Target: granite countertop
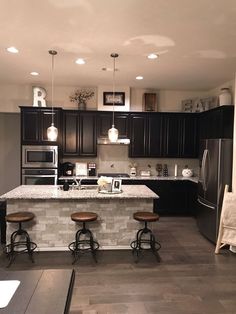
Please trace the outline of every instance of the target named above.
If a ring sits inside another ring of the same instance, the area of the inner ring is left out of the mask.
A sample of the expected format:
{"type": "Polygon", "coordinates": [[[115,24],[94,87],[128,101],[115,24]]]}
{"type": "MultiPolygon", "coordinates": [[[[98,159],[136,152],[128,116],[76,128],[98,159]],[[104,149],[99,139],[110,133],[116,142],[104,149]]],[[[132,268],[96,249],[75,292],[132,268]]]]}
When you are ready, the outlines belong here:
{"type": "MultiPolygon", "coordinates": [[[[165,176],[137,176],[133,177],[118,177],[118,179],[127,180],[133,180],[131,181],[139,180],[168,180],[179,181],[177,180],[186,181],[186,180],[189,181],[196,183],[198,183],[198,179],[200,179],[196,176],[192,177],[188,177],[178,176],[177,177],[173,176],[163,177],[165,176]]],[[[70,176],[72,177],[66,176],[62,176],[58,179],[61,180],[71,180],[76,179],[92,180],[96,180],[99,178],[96,176],[70,176]]]]}
{"type": "Polygon", "coordinates": [[[105,194],[99,193],[95,186],[94,189],[82,190],[76,190],[62,191],[61,186],[45,185],[22,185],[0,196],[0,199],[13,200],[34,200],[38,199],[45,200],[68,200],[91,199],[151,199],[158,198],[158,195],[156,194],[144,185],[122,185],[122,193],[116,194],[105,194]]]}

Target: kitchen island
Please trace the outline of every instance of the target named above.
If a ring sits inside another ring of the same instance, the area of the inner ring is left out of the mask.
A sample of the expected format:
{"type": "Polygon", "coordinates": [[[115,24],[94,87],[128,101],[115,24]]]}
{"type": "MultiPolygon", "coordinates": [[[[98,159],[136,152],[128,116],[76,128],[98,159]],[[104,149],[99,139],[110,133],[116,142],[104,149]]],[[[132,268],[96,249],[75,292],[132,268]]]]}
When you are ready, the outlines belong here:
{"type": "MultiPolygon", "coordinates": [[[[98,192],[97,187],[88,187],[83,190],[75,190],[63,191],[60,186],[52,186],[22,185],[3,195],[0,198],[7,200],[7,213],[19,211],[31,211],[36,215],[33,221],[24,224],[30,235],[33,242],[37,243],[39,250],[67,250],[68,244],[74,240],[75,233],[80,227],[73,222],[70,217],[73,212],[80,211],[90,211],[98,213],[98,220],[89,224],[89,226],[94,234],[96,240],[99,242],[102,249],[119,249],[130,248],[130,243],[134,238],[137,231],[140,227],[139,223],[133,219],[133,213],[139,210],[153,211],[153,200],[159,196],[143,185],[122,186],[122,193],[114,194],[103,194],[98,192]]],[[[16,224],[8,224],[7,229],[7,242],[9,242],[9,236],[16,229],[16,224]]]]}

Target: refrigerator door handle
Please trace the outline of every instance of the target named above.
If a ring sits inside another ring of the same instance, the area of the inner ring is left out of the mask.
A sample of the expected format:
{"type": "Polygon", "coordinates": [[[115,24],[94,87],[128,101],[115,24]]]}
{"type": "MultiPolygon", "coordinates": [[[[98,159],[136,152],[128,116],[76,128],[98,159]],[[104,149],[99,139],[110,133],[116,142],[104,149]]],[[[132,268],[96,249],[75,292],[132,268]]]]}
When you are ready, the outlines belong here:
{"type": "Polygon", "coordinates": [[[205,170],[206,166],[206,159],[208,150],[206,149],[205,149],[203,154],[202,165],[201,171],[201,175],[203,182],[203,190],[206,191],[206,168],[205,170]]]}
{"type": "Polygon", "coordinates": [[[215,210],[215,207],[213,206],[208,205],[204,203],[198,198],[197,200],[199,204],[200,203],[202,205],[214,210],[215,210]]]}

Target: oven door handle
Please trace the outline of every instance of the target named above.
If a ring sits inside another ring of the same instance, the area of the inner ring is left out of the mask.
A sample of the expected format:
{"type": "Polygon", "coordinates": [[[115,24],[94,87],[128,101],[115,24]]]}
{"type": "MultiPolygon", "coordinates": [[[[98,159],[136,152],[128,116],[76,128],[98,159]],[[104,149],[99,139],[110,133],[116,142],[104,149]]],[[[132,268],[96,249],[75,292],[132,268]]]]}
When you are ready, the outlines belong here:
{"type": "Polygon", "coordinates": [[[53,177],[57,177],[57,175],[30,175],[24,174],[21,176],[26,177],[47,177],[52,178],[53,177]]]}

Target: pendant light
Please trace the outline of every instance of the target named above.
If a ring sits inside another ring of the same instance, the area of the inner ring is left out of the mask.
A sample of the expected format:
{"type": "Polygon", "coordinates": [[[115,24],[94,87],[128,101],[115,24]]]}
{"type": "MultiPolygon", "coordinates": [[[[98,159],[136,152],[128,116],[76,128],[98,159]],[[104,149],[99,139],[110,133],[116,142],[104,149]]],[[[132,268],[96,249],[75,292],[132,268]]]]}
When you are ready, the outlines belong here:
{"type": "Polygon", "coordinates": [[[51,86],[52,94],[51,98],[52,114],[51,112],[52,120],[51,125],[47,130],[47,137],[49,141],[56,141],[57,139],[58,134],[58,130],[54,125],[54,113],[53,109],[54,101],[54,56],[57,55],[57,51],[53,50],[49,50],[48,52],[52,57],[52,65],[51,86]]]}
{"type": "Polygon", "coordinates": [[[112,126],[108,131],[108,137],[110,141],[110,142],[114,143],[117,142],[118,138],[118,131],[115,127],[114,120],[114,112],[115,94],[115,72],[116,70],[115,65],[115,61],[116,59],[119,55],[116,53],[112,53],[111,56],[113,59],[113,111],[112,122],[112,126]]]}

